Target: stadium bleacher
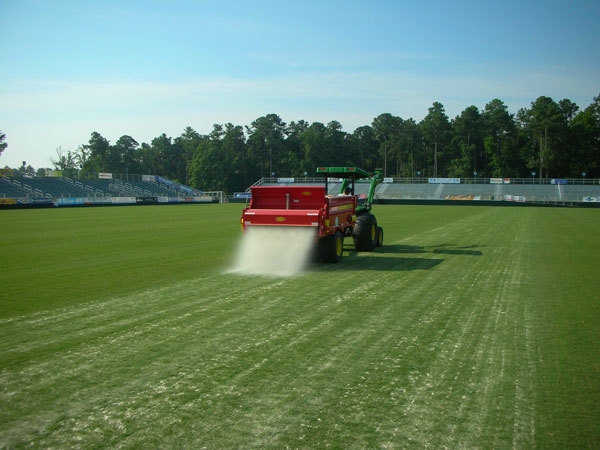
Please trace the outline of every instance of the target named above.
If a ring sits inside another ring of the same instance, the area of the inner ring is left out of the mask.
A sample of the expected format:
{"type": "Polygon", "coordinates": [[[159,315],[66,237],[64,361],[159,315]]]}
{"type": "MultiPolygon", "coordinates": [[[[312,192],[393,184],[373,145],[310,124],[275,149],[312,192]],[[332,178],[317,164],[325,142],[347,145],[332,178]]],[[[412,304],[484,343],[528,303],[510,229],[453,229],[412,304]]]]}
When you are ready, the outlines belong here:
{"type": "MultiPolygon", "coordinates": [[[[387,182],[378,185],[375,194],[375,200],[466,200],[499,201],[503,200],[542,203],[600,202],[600,184],[595,180],[588,180],[587,184],[552,184],[548,181],[540,184],[529,183],[525,184],[509,183],[497,184],[481,182],[476,183],[471,180],[465,183],[387,182]]],[[[180,197],[202,196],[201,192],[159,177],[131,176],[126,179],[72,179],[64,177],[35,177],[29,178],[0,176],[0,198],[29,199],[52,198],[61,198],[166,197],[180,197]]],[[[356,182],[355,191],[357,195],[367,195],[370,183],[356,182]]],[[[333,195],[339,193],[341,184],[333,179],[329,184],[329,193],[333,195]]],[[[276,179],[264,179],[261,184],[265,185],[290,184],[290,178],[280,182],[276,179]]],[[[298,181],[310,184],[321,184],[323,179],[308,180],[298,181]]]]}
{"type": "Polygon", "coordinates": [[[561,187],[563,200],[569,202],[580,202],[595,198],[600,200],[600,185],[563,185],[561,187]]]}
{"type": "Polygon", "coordinates": [[[506,196],[518,196],[525,197],[525,201],[548,202],[555,202],[560,201],[560,195],[556,185],[519,185],[507,184],[503,186],[503,194],[506,196]]]}
{"type": "Polygon", "coordinates": [[[44,197],[52,198],[99,197],[180,197],[201,196],[203,192],[157,177],[158,181],[137,179],[132,178],[127,180],[115,179],[85,179],[80,180],[63,177],[34,177],[30,178],[1,176],[0,181],[0,197],[7,198],[28,199],[44,197]]]}
{"type": "Polygon", "coordinates": [[[483,200],[494,200],[496,196],[496,186],[488,184],[445,184],[442,193],[442,198],[448,199],[457,198],[467,198],[483,200]]]}

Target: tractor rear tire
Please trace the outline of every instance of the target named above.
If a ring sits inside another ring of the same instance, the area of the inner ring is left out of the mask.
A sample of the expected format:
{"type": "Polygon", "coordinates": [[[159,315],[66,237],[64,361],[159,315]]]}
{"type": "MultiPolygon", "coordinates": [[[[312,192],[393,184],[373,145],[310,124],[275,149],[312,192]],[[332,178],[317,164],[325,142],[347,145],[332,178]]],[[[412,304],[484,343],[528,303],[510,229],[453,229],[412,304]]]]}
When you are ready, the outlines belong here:
{"type": "Polygon", "coordinates": [[[359,251],[365,251],[370,252],[377,246],[377,231],[378,230],[377,223],[375,216],[369,213],[365,213],[357,217],[353,233],[354,247],[359,251]]]}
{"type": "Polygon", "coordinates": [[[324,238],[319,241],[320,257],[323,262],[333,263],[337,263],[341,260],[343,252],[343,241],[344,237],[340,231],[336,231],[334,235],[324,238]]]}
{"type": "Polygon", "coordinates": [[[378,227],[377,230],[376,246],[380,248],[383,244],[384,232],[382,227],[378,227]]]}

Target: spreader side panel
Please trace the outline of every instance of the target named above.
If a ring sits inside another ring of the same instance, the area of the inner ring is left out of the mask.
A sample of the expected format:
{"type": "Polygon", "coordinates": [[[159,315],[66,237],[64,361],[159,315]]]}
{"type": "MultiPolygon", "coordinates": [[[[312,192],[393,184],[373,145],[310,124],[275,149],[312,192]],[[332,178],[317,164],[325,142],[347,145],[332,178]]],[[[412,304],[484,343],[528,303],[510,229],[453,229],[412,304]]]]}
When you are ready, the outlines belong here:
{"type": "Polygon", "coordinates": [[[257,209],[251,208],[244,211],[242,221],[244,228],[252,226],[272,226],[319,227],[320,215],[319,210],[302,210],[280,209],[257,209]]]}

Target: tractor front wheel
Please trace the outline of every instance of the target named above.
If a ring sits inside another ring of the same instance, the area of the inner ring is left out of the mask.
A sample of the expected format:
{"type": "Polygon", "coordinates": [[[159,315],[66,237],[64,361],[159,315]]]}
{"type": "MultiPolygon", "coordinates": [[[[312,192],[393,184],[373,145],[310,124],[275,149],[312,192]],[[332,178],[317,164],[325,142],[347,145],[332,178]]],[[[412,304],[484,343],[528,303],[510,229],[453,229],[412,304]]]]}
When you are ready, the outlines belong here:
{"type": "Polygon", "coordinates": [[[383,244],[384,233],[382,227],[378,227],[377,232],[376,246],[380,248],[383,244]]]}

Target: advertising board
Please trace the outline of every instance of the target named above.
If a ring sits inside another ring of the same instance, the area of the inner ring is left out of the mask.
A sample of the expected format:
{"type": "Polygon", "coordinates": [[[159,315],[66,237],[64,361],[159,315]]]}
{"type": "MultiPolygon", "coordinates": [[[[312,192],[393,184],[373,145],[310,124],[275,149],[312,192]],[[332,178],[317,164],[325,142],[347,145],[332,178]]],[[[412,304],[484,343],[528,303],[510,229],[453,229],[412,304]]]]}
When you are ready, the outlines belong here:
{"type": "Polygon", "coordinates": [[[427,183],[434,184],[459,184],[461,183],[461,179],[459,178],[429,178],[427,183]]]}

